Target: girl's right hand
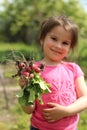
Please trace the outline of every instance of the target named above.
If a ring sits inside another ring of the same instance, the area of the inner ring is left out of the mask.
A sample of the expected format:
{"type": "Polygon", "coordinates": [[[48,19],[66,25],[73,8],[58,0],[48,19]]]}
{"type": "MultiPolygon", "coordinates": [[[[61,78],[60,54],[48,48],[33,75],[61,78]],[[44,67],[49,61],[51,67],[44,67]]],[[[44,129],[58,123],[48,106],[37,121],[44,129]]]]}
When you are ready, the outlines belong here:
{"type": "Polygon", "coordinates": [[[26,78],[22,77],[19,79],[19,84],[22,89],[28,82],[28,80],[26,78]]]}

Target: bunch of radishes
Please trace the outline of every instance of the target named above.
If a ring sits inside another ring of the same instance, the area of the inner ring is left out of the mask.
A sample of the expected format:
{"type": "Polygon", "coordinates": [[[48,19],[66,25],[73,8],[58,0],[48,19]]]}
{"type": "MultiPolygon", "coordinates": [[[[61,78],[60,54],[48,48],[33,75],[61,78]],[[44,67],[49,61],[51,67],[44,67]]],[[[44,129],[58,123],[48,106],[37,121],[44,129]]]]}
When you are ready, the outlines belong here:
{"type": "Polygon", "coordinates": [[[44,66],[43,64],[39,65],[41,66],[39,67],[36,65],[31,61],[28,66],[26,62],[22,62],[18,64],[19,72],[18,71],[19,75],[21,75],[28,79],[29,77],[29,79],[34,78],[34,72],[39,73],[43,70],[44,66]]]}
{"type": "Polygon", "coordinates": [[[13,77],[18,76],[24,78],[28,79],[27,80],[27,84],[24,85],[24,86],[19,93],[20,94],[17,94],[18,99],[20,104],[23,106],[28,105],[34,103],[35,99],[38,98],[40,102],[42,102],[42,98],[41,97],[43,93],[47,93],[50,92],[49,85],[50,84],[48,84],[42,79],[40,75],[41,71],[43,71],[44,67],[43,63],[42,65],[41,63],[40,66],[38,66],[32,61],[31,61],[28,63],[24,61],[23,62],[17,61],[16,62],[17,74],[13,75],[13,77]]]}

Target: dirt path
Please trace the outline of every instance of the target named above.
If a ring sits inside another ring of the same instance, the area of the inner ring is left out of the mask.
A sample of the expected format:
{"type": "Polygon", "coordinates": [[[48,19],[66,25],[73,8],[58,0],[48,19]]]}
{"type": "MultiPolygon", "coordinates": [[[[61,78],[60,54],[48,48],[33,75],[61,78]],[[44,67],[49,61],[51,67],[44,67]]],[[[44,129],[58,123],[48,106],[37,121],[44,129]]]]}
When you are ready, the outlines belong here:
{"type": "MultiPolygon", "coordinates": [[[[7,93],[8,92],[10,91],[11,92],[15,92],[20,90],[20,87],[5,87],[7,93]]],[[[3,88],[4,87],[0,86],[0,92],[3,92],[3,88]]]]}

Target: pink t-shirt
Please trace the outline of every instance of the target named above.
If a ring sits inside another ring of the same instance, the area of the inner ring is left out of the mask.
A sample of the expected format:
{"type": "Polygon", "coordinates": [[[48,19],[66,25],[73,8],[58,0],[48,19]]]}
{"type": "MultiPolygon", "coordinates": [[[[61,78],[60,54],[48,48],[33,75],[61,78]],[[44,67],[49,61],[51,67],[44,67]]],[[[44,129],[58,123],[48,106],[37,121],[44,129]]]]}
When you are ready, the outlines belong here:
{"type": "MultiPolygon", "coordinates": [[[[42,71],[41,75],[45,81],[50,84],[50,87],[51,93],[43,94],[42,97],[44,104],[45,105],[41,105],[36,99],[36,108],[33,114],[32,113],[31,121],[31,125],[34,127],[38,128],[40,130],[76,130],[79,118],[78,114],[75,115],[70,117],[66,117],[57,121],[53,122],[50,123],[45,120],[42,115],[42,109],[44,108],[48,108],[47,103],[50,102],[61,104],[61,105],[66,106],[70,104],[71,104],[76,101],[77,97],[76,98],[75,86],[74,82],[76,78],[83,75],[83,73],[79,66],[78,65],[74,63],[62,62],[62,64],[57,66],[46,66],[44,67],[44,71],[42,71]]],[[[38,66],[40,63],[41,62],[37,62],[38,66]]]]}

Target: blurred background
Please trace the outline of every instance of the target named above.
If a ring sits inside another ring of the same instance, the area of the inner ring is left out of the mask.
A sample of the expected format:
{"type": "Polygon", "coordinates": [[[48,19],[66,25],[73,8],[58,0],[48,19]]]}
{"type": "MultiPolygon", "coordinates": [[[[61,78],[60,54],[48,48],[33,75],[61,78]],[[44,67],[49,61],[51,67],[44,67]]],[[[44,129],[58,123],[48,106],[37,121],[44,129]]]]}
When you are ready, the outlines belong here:
{"type": "MultiPolygon", "coordinates": [[[[39,44],[39,35],[41,22],[48,17],[52,16],[61,15],[66,15],[70,17],[79,27],[79,42],[78,40],[79,45],[76,49],[74,53],[69,56],[70,60],[72,60],[79,64],[85,74],[85,78],[87,81],[87,0],[36,0],[0,0],[0,130],[28,130],[29,128],[29,121],[30,115],[25,114],[22,110],[17,100],[16,95],[20,88],[18,84],[18,79],[12,79],[11,75],[16,72],[14,64],[10,61],[8,60],[12,58],[11,49],[17,51],[15,52],[19,52],[23,53],[26,59],[29,60],[33,57],[37,60],[41,58],[43,56],[42,51],[39,44]]],[[[81,118],[79,124],[79,130],[87,130],[87,111],[85,111],[80,114],[81,118]]]]}

